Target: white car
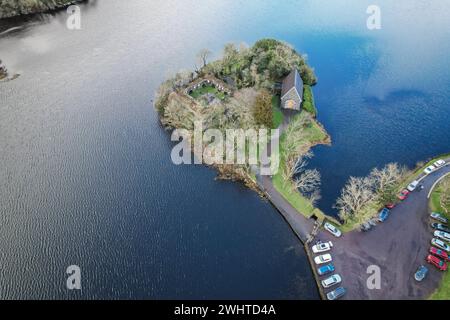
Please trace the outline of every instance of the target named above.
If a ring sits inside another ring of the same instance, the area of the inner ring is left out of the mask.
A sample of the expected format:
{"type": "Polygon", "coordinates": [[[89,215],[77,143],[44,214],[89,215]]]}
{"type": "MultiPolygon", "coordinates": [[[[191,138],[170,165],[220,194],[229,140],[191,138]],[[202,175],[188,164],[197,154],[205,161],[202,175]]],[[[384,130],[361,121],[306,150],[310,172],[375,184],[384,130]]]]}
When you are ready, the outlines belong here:
{"type": "Polygon", "coordinates": [[[321,243],[314,245],[312,248],[313,253],[320,253],[328,251],[334,246],[330,240],[329,242],[321,243]]]}
{"type": "Polygon", "coordinates": [[[417,187],[419,183],[420,182],[416,180],[412,182],[408,185],[407,189],[408,191],[413,192],[417,187]]]}
{"type": "Polygon", "coordinates": [[[430,215],[432,219],[434,219],[443,223],[446,224],[448,223],[448,219],[446,218],[441,214],[437,212],[432,212],[430,215]]]}
{"type": "Polygon", "coordinates": [[[318,265],[330,262],[332,261],[332,258],[330,254],[323,254],[325,255],[321,255],[314,258],[314,262],[318,265]]]}
{"type": "Polygon", "coordinates": [[[340,237],[342,234],[340,230],[338,229],[333,225],[327,222],[324,225],[325,230],[326,230],[336,237],[340,237]]]}
{"type": "Polygon", "coordinates": [[[431,244],[434,246],[447,252],[450,252],[450,246],[446,244],[446,243],[439,239],[434,238],[431,240],[431,244]]]}
{"type": "Polygon", "coordinates": [[[434,236],[441,239],[446,241],[450,241],[450,233],[448,233],[441,231],[435,231],[434,234],[434,236]]]}
{"type": "Polygon", "coordinates": [[[335,274],[326,279],[320,282],[324,288],[329,288],[340,283],[341,283],[342,279],[340,275],[339,274],[335,274]]]}
{"type": "Polygon", "coordinates": [[[437,160],[433,165],[437,168],[439,168],[445,165],[447,163],[443,160],[437,160]]]}
{"type": "Polygon", "coordinates": [[[432,165],[428,166],[428,167],[424,169],[424,173],[428,175],[429,174],[436,170],[436,167],[432,165]]]}

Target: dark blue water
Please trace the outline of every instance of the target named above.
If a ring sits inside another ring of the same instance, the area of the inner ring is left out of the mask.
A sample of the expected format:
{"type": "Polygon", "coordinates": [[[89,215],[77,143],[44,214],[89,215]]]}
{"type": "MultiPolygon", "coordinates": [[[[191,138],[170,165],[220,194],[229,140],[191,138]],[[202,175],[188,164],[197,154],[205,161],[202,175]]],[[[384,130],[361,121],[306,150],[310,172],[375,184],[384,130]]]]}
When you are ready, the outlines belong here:
{"type": "Polygon", "coordinates": [[[381,30],[369,30],[366,25],[366,9],[373,1],[336,1],[289,1],[281,5],[275,2],[257,6],[249,5],[240,7],[236,18],[239,22],[246,16],[245,28],[239,29],[231,28],[232,40],[251,43],[263,37],[272,37],[284,40],[293,45],[298,51],[306,54],[319,79],[318,85],[314,89],[315,98],[319,113],[318,117],[332,137],[333,143],[331,147],[318,147],[314,149],[315,157],[309,164],[319,169],[322,175],[322,199],[318,205],[327,214],[338,216],[333,206],[349,176],[367,175],[373,167],[381,167],[390,162],[396,162],[413,168],[416,163],[450,151],[450,1],[403,0],[399,1],[384,0],[376,3],[381,9],[381,30]]]}
{"type": "Polygon", "coordinates": [[[12,72],[21,72],[19,79],[0,85],[0,298],[277,298],[312,299],[319,298],[303,249],[279,214],[254,193],[235,183],[216,181],[214,171],[201,166],[174,166],[170,161],[171,144],[168,133],[161,128],[152,106],[153,94],[160,82],[178,69],[194,67],[196,53],[203,47],[211,48],[218,57],[224,44],[230,41],[252,43],[261,37],[275,37],[290,42],[300,51],[306,53],[319,78],[315,93],[320,120],[333,137],[333,147],[317,147],[311,166],[318,167],[323,177],[321,208],[332,214],[331,206],[348,176],[365,174],[373,167],[393,160],[409,165],[438,153],[447,152],[450,145],[449,66],[448,54],[450,45],[448,1],[382,1],[383,30],[368,31],[365,25],[367,1],[304,1],[270,2],[210,1],[128,1],[110,0],[82,8],[82,30],[73,32],[64,27],[65,13],[28,22],[10,22],[24,29],[0,37],[0,57],[12,72]],[[82,292],[70,292],[65,287],[65,268],[72,264],[80,265],[82,272],[82,292]]]}

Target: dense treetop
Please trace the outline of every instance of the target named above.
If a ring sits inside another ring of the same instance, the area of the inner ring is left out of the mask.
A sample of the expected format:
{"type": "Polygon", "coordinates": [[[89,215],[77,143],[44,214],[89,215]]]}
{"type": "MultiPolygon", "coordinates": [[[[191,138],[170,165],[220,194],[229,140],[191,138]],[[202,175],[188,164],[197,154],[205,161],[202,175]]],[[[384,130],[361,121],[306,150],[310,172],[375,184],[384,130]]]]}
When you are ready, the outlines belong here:
{"type": "Polygon", "coordinates": [[[225,46],[222,59],[212,62],[203,67],[200,72],[213,74],[219,78],[227,78],[232,79],[238,88],[247,87],[252,87],[272,89],[275,83],[280,82],[287,76],[292,69],[298,69],[305,84],[312,85],[316,84],[317,80],[313,70],[306,63],[306,57],[298,54],[294,48],[288,44],[274,39],[263,39],[258,41],[250,48],[241,45],[239,49],[233,44],[228,44],[225,46]]]}

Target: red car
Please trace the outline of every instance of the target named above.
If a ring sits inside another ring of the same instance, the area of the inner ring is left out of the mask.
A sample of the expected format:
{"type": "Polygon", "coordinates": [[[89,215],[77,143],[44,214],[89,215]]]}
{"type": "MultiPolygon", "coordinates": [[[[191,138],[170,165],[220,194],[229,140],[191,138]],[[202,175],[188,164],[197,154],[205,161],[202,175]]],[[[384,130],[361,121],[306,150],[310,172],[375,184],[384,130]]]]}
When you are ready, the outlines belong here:
{"type": "Polygon", "coordinates": [[[431,247],[429,251],[432,254],[444,260],[445,261],[449,261],[449,257],[447,253],[444,251],[440,249],[434,248],[436,247],[431,247]]]}
{"type": "Polygon", "coordinates": [[[396,205],[395,203],[387,203],[385,207],[389,209],[393,209],[396,205]]]}
{"type": "Polygon", "coordinates": [[[431,264],[438,268],[438,269],[442,271],[446,271],[447,269],[447,263],[432,255],[428,255],[426,261],[431,264]]]}
{"type": "Polygon", "coordinates": [[[401,201],[405,200],[408,196],[410,192],[408,190],[404,189],[405,190],[402,190],[398,196],[398,199],[402,200],[401,201]]]}

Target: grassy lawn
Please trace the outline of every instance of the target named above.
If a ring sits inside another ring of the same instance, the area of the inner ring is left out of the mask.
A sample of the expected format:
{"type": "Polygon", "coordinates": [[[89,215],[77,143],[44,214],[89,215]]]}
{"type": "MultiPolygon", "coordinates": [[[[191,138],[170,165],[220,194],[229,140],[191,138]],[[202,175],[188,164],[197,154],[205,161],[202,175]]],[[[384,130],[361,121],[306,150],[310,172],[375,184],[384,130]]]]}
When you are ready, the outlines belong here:
{"type": "Polygon", "coordinates": [[[218,98],[222,100],[225,99],[225,94],[214,87],[212,86],[204,86],[206,87],[201,87],[197,89],[194,90],[190,95],[195,99],[196,99],[208,93],[210,93],[214,95],[218,98]]]}
{"type": "MultiPolygon", "coordinates": [[[[430,299],[435,300],[450,300],[450,274],[448,270],[444,275],[441,282],[440,286],[430,297],[430,299]]],[[[439,200],[439,196],[441,192],[439,185],[433,192],[431,196],[430,203],[430,207],[432,211],[439,212],[446,216],[446,218],[450,219],[450,215],[446,214],[442,207],[440,205],[439,200]]],[[[450,175],[443,179],[450,179],[450,175]]],[[[450,207],[446,209],[450,211],[450,207]]]]}
{"type": "MultiPolygon", "coordinates": [[[[309,218],[314,214],[320,219],[325,219],[325,214],[317,208],[312,205],[309,200],[304,197],[297,191],[292,189],[290,185],[285,186],[281,171],[281,169],[284,165],[284,154],[282,148],[284,138],[285,140],[285,135],[283,134],[280,139],[280,169],[277,174],[273,176],[273,183],[276,190],[281,193],[286,200],[303,215],[309,218]]],[[[304,143],[312,146],[316,144],[323,143],[328,140],[328,135],[318,123],[314,119],[309,126],[305,128],[306,132],[304,143]]],[[[302,112],[296,117],[304,117],[306,113],[302,112]]],[[[291,120],[295,122],[295,119],[291,120]]]]}
{"type": "Polygon", "coordinates": [[[303,100],[302,105],[302,109],[305,110],[310,113],[315,117],[317,116],[317,109],[316,109],[313,95],[311,87],[308,85],[304,85],[303,100]]]}
{"type": "Polygon", "coordinates": [[[276,95],[272,97],[272,101],[273,117],[273,127],[271,128],[275,129],[279,127],[282,123],[284,118],[282,111],[281,113],[280,104],[280,100],[279,96],[276,95]]]}
{"type": "Polygon", "coordinates": [[[284,185],[284,181],[280,173],[279,173],[273,177],[273,183],[276,190],[281,193],[286,200],[296,209],[305,216],[309,218],[313,214],[314,208],[309,201],[298,192],[292,191],[289,186],[285,187],[284,185]]]}

